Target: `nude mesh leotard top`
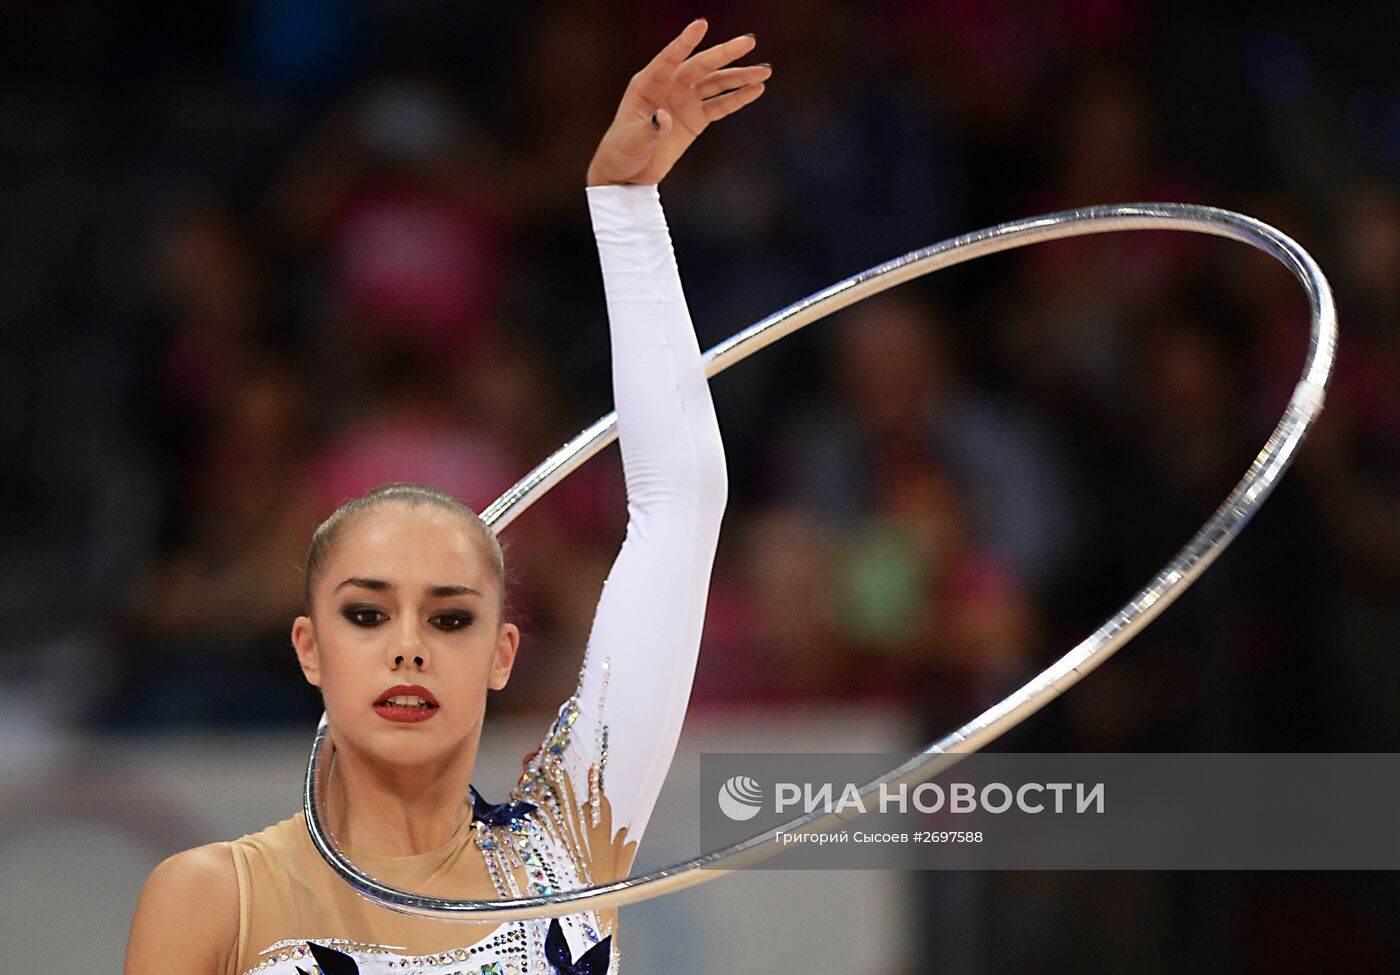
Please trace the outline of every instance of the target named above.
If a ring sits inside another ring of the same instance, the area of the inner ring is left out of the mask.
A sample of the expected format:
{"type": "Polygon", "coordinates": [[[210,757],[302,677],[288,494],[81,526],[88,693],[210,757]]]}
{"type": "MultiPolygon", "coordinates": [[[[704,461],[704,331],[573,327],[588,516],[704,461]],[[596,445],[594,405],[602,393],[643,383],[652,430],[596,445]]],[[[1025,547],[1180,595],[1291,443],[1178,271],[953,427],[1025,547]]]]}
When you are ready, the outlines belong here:
{"type": "MultiPolygon", "coordinates": [[[[411,857],[375,857],[350,851],[355,862],[390,884],[432,895],[458,898],[493,887],[502,895],[531,895],[625,877],[666,775],[682,725],[698,651],[708,584],[728,488],[722,444],[656,186],[588,187],[587,195],[603,273],[610,325],[614,391],[627,491],[628,524],[623,544],[603,587],[576,692],[566,701],[506,802],[493,807],[483,800],[445,847],[411,857]]],[[[547,919],[482,926],[406,917],[362,899],[334,875],[311,846],[301,812],[277,825],[231,842],[240,896],[239,935],[227,972],[315,973],[328,957],[331,971],[549,975],[559,960],[582,971],[617,973],[617,939],[599,945],[613,933],[617,912],[581,913],[562,918],[552,934],[547,919]]]]}

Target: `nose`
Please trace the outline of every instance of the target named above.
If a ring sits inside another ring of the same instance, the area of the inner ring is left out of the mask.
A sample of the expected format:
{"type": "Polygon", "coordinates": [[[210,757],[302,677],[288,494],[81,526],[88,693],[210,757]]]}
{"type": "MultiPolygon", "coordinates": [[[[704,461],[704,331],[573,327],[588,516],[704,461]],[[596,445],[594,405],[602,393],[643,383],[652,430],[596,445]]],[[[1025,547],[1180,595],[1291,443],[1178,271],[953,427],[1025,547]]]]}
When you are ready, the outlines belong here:
{"type": "Polygon", "coordinates": [[[396,670],[403,666],[406,660],[412,660],[419,670],[427,670],[430,664],[430,655],[418,632],[414,621],[406,620],[399,639],[390,649],[390,670],[396,670]]]}

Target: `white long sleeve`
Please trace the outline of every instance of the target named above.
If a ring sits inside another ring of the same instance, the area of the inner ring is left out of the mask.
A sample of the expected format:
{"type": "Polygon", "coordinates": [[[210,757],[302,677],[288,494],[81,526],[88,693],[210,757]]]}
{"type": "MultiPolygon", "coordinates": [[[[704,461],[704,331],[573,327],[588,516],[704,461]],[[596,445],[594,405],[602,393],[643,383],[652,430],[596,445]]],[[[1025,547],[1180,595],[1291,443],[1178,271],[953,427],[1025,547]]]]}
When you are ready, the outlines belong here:
{"type": "Polygon", "coordinates": [[[681,731],[694,675],[711,572],[727,495],[727,475],[722,443],[696,336],[689,315],[656,185],[589,187],[587,194],[602,269],[610,326],[614,394],[627,495],[628,522],[625,539],[602,590],[575,695],[564,705],[542,751],[554,751],[581,802],[601,791],[610,803],[613,833],[626,826],[628,842],[640,839],[664,781],[681,731]]]}

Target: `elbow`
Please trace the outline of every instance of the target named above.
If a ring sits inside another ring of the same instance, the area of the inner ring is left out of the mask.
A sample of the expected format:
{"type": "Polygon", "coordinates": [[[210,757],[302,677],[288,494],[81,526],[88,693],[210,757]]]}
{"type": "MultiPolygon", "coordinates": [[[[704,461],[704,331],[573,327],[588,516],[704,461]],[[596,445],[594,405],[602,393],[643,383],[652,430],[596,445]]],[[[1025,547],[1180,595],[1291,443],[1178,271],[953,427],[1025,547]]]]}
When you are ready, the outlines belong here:
{"type": "Polygon", "coordinates": [[[716,532],[727,504],[729,487],[727,465],[723,449],[717,438],[712,441],[707,438],[691,442],[691,448],[672,457],[669,463],[650,472],[650,477],[631,477],[628,486],[628,505],[630,521],[651,523],[654,518],[698,526],[704,535],[716,532]]]}
{"type": "Polygon", "coordinates": [[[721,514],[727,505],[729,485],[727,461],[723,445],[716,426],[713,436],[705,438],[698,444],[695,453],[696,457],[695,478],[698,492],[707,502],[707,507],[721,514]]]}
{"type": "Polygon", "coordinates": [[[692,517],[697,510],[706,523],[718,520],[727,505],[729,485],[727,462],[718,426],[711,411],[707,422],[696,422],[692,415],[690,424],[675,432],[680,435],[639,446],[624,439],[622,449],[630,516],[634,518],[659,516],[692,517]]]}
{"type": "Polygon", "coordinates": [[[701,535],[712,540],[718,538],[728,501],[729,487],[727,468],[723,450],[717,449],[707,456],[701,457],[698,472],[697,526],[701,535]]]}
{"type": "Polygon", "coordinates": [[[729,484],[727,470],[722,450],[719,455],[719,460],[712,474],[707,490],[714,499],[713,503],[714,507],[721,515],[726,508],[729,495],[729,484]]]}

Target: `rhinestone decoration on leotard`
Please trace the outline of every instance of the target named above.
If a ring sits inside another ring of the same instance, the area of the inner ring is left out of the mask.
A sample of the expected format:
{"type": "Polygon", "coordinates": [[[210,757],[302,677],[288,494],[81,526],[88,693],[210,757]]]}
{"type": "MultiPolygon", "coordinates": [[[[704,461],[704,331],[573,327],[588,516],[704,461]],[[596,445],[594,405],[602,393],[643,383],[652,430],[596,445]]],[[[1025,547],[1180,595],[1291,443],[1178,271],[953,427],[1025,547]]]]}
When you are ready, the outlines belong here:
{"type": "Polygon", "coordinates": [[[588,771],[588,803],[591,809],[591,825],[596,828],[601,824],[602,812],[602,797],[607,760],[607,747],[608,725],[602,720],[610,671],[610,658],[605,658],[601,663],[601,676],[597,716],[595,724],[594,762],[590,764],[588,771]]]}

